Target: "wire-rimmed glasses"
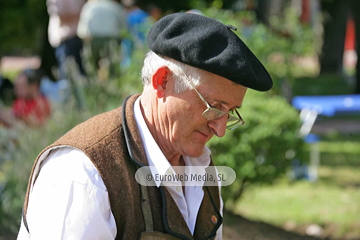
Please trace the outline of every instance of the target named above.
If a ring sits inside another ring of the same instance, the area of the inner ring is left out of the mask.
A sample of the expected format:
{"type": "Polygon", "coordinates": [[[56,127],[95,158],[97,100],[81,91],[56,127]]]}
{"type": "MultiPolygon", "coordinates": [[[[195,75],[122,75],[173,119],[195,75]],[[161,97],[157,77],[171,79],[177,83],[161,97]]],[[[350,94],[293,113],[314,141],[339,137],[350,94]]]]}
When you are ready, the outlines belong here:
{"type": "Polygon", "coordinates": [[[208,120],[216,120],[224,116],[224,115],[228,115],[228,117],[226,127],[229,131],[235,129],[241,125],[245,123],[239,113],[236,109],[229,112],[228,113],[221,110],[217,108],[211,106],[198,91],[195,86],[191,79],[182,71],[184,75],[187,80],[191,85],[196,92],[207,108],[202,114],[203,117],[208,120]]]}

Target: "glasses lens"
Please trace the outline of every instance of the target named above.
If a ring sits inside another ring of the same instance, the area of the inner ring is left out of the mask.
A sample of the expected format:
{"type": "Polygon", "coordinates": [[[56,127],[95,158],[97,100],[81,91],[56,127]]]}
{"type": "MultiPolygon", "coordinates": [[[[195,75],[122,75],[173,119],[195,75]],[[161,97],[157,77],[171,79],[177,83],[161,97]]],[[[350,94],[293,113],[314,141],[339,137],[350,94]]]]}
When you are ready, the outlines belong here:
{"type": "MultiPolygon", "coordinates": [[[[210,120],[215,120],[220,118],[227,114],[227,113],[215,108],[209,108],[205,110],[202,115],[205,119],[210,120]]],[[[228,119],[227,122],[226,127],[228,130],[232,130],[244,124],[244,121],[238,117],[228,114],[228,119]]]]}
{"type": "Polygon", "coordinates": [[[232,130],[240,126],[241,124],[241,123],[240,119],[232,119],[228,118],[230,119],[227,121],[226,127],[228,130],[232,130]]]}
{"type": "Polygon", "coordinates": [[[227,114],[227,113],[224,112],[218,109],[214,108],[209,108],[205,110],[202,115],[205,119],[210,120],[215,120],[220,118],[227,114]]]}
{"type": "Polygon", "coordinates": [[[244,124],[244,121],[237,117],[230,115],[229,116],[226,127],[227,127],[228,130],[232,130],[244,124]]]}

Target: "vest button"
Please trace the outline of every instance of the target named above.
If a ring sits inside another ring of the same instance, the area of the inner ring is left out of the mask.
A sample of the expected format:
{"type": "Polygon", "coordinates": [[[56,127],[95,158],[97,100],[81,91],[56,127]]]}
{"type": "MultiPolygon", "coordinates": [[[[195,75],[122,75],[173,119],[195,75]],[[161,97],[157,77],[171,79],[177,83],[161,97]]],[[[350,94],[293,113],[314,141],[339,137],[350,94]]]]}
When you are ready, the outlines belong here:
{"type": "Polygon", "coordinates": [[[210,218],[212,222],[212,223],[216,224],[218,221],[217,217],[214,215],[213,214],[210,218]]]}

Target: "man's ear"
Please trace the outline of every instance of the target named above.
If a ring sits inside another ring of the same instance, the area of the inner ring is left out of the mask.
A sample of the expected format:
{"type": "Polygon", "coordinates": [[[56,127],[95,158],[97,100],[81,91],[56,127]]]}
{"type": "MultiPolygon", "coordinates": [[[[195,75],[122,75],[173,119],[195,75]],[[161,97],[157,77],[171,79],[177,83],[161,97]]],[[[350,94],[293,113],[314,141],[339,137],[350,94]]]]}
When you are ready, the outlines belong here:
{"type": "Polygon", "coordinates": [[[164,66],[158,68],[152,77],[152,85],[154,89],[156,92],[158,98],[160,98],[164,97],[166,88],[167,88],[167,84],[171,75],[171,71],[168,67],[164,66]]]}

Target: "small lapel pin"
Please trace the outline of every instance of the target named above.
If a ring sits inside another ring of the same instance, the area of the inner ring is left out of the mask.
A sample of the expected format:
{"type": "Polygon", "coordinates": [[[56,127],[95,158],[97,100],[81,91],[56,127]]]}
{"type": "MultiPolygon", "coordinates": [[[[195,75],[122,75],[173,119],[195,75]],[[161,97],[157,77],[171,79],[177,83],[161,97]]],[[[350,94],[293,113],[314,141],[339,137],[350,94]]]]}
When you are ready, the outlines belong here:
{"type": "Polygon", "coordinates": [[[213,224],[216,224],[218,221],[217,217],[214,215],[213,214],[210,218],[213,224]]]}

